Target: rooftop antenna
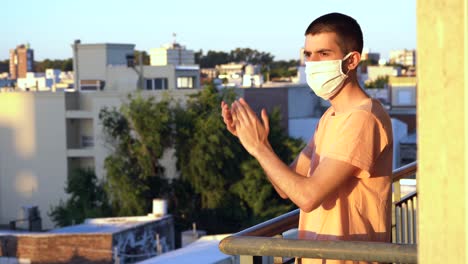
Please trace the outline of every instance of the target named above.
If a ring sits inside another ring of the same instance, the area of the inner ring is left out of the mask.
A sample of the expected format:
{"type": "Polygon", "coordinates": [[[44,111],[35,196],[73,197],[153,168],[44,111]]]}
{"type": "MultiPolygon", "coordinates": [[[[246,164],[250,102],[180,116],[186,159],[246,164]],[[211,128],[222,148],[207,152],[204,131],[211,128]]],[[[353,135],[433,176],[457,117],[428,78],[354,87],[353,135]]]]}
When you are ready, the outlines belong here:
{"type": "Polygon", "coordinates": [[[173,43],[174,45],[178,42],[176,42],[176,38],[177,34],[176,33],[172,33],[173,39],[173,43]]]}

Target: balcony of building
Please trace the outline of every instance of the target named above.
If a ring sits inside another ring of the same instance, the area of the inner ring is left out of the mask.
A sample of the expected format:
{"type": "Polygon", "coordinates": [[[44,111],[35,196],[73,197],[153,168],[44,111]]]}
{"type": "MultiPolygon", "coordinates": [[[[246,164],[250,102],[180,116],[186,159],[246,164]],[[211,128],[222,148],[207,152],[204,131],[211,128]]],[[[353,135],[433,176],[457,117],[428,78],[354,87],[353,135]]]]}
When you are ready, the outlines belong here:
{"type": "Polygon", "coordinates": [[[67,144],[67,156],[76,158],[83,157],[94,157],[94,127],[92,118],[86,118],[67,118],[66,122],[67,144]]]}
{"type": "Polygon", "coordinates": [[[73,117],[79,115],[79,114],[84,115],[91,113],[93,110],[93,106],[92,101],[93,93],[90,93],[74,91],[75,92],[66,92],[65,95],[65,108],[67,116],[73,117]]]}
{"type": "Polygon", "coordinates": [[[78,157],[70,156],[67,158],[68,170],[68,175],[79,169],[88,170],[88,169],[94,171],[95,167],[95,161],[94,157],[88,157],[80,156],[78,157]]]}
{"type": "Polygon", "coordinates": [[[352,241],[317,241],[297,239],[297,225],[299,221],[299,208],[293,211],[239,232],[222,240],[219,245],[220,250],[227,254],[239,256],[240,264],[248,264],[293,263],[295,258],[308,258],[378,262],[401,263],[417,263],[417,230],[416,226],[417,214],[417,191],[401,187],[401,181],[410,178],[416,178],[417,163],[413,162],[394,170],[392,178],[393,191],[392,216],[392,243],[352,241]]]}

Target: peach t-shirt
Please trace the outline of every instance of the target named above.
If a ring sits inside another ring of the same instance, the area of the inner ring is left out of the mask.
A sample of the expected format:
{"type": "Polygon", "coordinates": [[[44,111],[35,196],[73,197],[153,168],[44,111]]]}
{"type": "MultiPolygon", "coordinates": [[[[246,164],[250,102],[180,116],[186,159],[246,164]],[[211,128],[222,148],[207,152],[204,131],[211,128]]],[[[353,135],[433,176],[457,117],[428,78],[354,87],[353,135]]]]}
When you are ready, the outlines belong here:
{"type": "MultiPolygon", "coordinates": [[[[360,169],[357,174],[351,177],[333,194],[326,198],[323,204],[308,214],[301,210],[299,224],[299,238],[314,240],[338,240],[390,242],[391,226],[391,185],[393,142],[391,120],[379,101],[372,99],[365,99],[361,105],[347,112],[335,113],[333,107],[329,108],[322,117],[317,127],[314,137],[305,148],[302,153],[310,158],[311,162],[307,177],[313,177],[313,173],[322,158],[326,157],[350,163],[360,169]]],[[[315,263],[359,263],[333,260],[302,259],[302,264],[315,263]]]]}

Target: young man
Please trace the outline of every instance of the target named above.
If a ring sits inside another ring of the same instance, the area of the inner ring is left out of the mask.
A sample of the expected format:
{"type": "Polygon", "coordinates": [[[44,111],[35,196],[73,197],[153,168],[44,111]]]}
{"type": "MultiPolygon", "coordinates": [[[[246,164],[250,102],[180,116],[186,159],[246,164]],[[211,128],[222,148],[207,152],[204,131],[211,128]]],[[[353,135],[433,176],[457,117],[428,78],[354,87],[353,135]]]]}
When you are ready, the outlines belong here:
{"type": "MultiPolygon", "coordinates": [[[[363,44],[362,32],[357,22],[351,17],[337,13],[331,13],[318,18],[310,24],[305,33],[305,49],[307,82],[312,90],[319,96],[330,101],[331,106],[321,118],[313,138],[290,166],[282,162],[274,152],[268,141],[269,125],[266,111],[262,110],[260,121],[244,99],[233,102],[231,109],[224,102],[221,104],[224,121],[229,131],[237,136],[246,150],[258,160],[275,189],[281,197],[290,199],[300,208],[299,239],[324,240],[377,241],[390,242],[391,222],[391,183],[393,142],[390,118],[378,101],[370,98],[358,84],[356,70],[360,61],[363,44]]],[[[347,263],[344,261],[302,259],[298,263],[347,263]]]]}

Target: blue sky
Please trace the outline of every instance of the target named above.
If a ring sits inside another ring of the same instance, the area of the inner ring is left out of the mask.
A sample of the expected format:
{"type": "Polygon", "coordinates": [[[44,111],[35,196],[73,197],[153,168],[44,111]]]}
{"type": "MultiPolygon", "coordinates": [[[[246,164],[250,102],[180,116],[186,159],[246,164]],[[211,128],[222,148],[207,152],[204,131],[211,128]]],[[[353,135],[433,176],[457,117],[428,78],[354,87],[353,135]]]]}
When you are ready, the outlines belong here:
{"type": "Polygon", "coordinates": [[[7,0],[2,5],[2,19],[4,23],[0,30],[0,61],[8,58],[9,50],[19,44],[29,42],[35,53],[35,60],[68,58],[72,56],[71,44],[76,39],[81,39],[82,43],[131,43],[136,45],[136,49],[147,50],[171,42],[175,31],[177,41],[189,49],[206,51],[210,50],[229,51],[238,47],[247,47],[271,53],[277,59],[299,59],[299,50],[304,44],[303,33],[311,21],[320,15],[331,12],[341,12],[354,17],[361,25],[364,35],[365,46],[374,52],[380,52],[382,58],[387,58],[390,49],[416,49],[416,0],[403,0],[381,1],[362,0],[348,1],[343,0],[275,1],[246,0],[232,1],[202,0],[195,1],[185,0],[134,0],[130,1],[118,0],[25,0],[19,1],[7,0]]]}

